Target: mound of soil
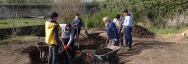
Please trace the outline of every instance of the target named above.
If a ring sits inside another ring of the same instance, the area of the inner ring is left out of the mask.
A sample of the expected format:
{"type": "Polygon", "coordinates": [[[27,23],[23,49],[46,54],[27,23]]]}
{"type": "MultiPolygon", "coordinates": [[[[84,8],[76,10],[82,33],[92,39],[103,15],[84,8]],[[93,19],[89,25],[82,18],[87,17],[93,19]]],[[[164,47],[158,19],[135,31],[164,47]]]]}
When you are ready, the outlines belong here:
{"type": "MultiPolygon", "coordinates": [[[[145,28],[144,28],[141,26],[137,25],[133,25],[132,30],[132,37],[139,38],[154,38],[155,35],[156,34],[149,31],[145,28]]],[[[98,27],[97,30],[105,30],[105,26],[100,26],[102,27],[98,27]]]]}
{"type": "Polygon", "coordinates": [[[97,55],[102,55],[112,51],[114,50],[107,48],[100,48],[102,49],[97,49],[95,53],[97,55]]]}
{"type": "Polygon", "coordinates": [[[132,30],[132,37],[139,38],[154,38],[155,35],[156,34],[149,31],[145,28],[144,28],[141,26],[137,25],[133,25],[132,30]]]}
{"type": "Polygon", "coordinates": [[[96,29],[96,30],[103,31],[105,31],[106,26],[101,26],[96,29]]]}

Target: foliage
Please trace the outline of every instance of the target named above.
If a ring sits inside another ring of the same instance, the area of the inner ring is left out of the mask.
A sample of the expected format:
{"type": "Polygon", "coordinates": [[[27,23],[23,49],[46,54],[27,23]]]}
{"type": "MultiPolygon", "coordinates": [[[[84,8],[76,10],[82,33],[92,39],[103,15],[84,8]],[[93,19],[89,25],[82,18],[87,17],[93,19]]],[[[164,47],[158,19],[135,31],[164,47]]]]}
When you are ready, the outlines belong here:
{"type": "Polygon", "coordinates": [[[59,16],[59,20],[65,23],[71,23],[73,19],[75,16],[75,14],[79,12],[80,6],[80,2],[76,0],[60,0],[57,2],[53,2],[53,6],[52,4],[53,7],[52,8],[53,10],[58,12],[59,16]]]}
{"type": "Polygon", "coordinates": [[[140,21],[144,21],[145,19],[149,19],[150,23],[151,24],[156,27],[161,28],[165,28],[167,25],[167,21],[163,20],[165,19],[172,18],[177,14],[182,14],[180,13],[185,12],[188,10],[187,6],[188,8],[188,1],[186,0],[106,0],[100,4],[100,9],[103,10],[111,11],[112,12],[121,11],[125,9],[127,9],[131,12],[133,13],[133,19],[135,23],[139,22],[140,21]]]}

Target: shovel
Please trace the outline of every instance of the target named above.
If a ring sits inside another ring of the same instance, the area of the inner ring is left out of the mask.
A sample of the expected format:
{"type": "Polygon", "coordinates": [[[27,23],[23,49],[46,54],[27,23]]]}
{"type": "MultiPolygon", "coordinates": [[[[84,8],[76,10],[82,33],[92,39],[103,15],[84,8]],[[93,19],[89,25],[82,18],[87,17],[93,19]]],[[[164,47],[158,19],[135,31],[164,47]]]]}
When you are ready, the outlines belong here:
{"type": "Polygon", "coordinates": [[[78,47],[76,51],[77,52],[79,53],[80,52],[79,45],[79,39],[78,28],[78,24],[76,25],[77,31],[76,38],[77,42],[76,42],[78,47]]]}
{"type": "MultiPolygon", "coordinates": [[[[66,53],[68,57],[69,63],[69,64],[73,64],[71,60],[70,56],[67,51],[68,50],[64,50],[66,53]]],[[[64,41],[63,43],[62,36],[60,40],[62,41],[63,47],[65,46],[64,41]]]]}

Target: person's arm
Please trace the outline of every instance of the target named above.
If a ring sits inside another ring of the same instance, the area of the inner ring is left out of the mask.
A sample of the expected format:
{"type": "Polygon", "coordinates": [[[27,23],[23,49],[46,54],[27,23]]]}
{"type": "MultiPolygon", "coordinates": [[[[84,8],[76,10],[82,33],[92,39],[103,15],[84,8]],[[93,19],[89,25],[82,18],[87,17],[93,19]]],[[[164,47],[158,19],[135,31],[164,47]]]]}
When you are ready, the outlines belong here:
{"type": "Polygon", "coordinates": [[[116,23],[116,19],[113,19],[113,23],[116,23]]]}
{"type": "Polygon", "coordinates": [[[61,45],[62,44],[59,39],[58,34],[58,27],[56,25],[54,28],[54,37],[58,45],[61,45]]]}
{"type": "Polygon", "coordinates": [[[74,38],[74,30],[75,29],[71,28],[71,32],[69,41],[67,45],[69,46],[72,42],[74,38]]]}
{"type": "Polygon", "coordinates": [[[83,25],[82,20],[83,19],[79,18],[79,25],[77,26],[82,27],[83,25]]]}
{"type": "Polygon", "coordinates": [[[131,27],[132,22],[131,21],[131,17],[129,15],[126,20],[128,21],[126,26],[130,26],[131,27]]]}
{"type": "Polygon", "coordinates": [[[72,27],[75,27],[75,19],[73,19],[72,23],[72,27]]]}
{"type": "Polygon", "coordinates": [[[118,32],[116,28],[115,23],[112,23],[111,26],[112,30],[114,34],[113,33],[114,37],[114,38],[118,39],[118,32]]]}

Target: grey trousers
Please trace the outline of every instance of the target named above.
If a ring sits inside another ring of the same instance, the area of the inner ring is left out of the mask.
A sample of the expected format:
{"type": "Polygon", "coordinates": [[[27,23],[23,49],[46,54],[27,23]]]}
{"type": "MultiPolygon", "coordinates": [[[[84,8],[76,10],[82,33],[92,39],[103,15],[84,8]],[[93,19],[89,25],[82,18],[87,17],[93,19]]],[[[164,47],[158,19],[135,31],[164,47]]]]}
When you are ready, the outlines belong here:
{"type": "Polygon", "coordinates": [[[117,45],[114,40],[115,40],[114,37],[113,39],[109,39],[108,47],[109,46],[116,46],[117,45]]]}

